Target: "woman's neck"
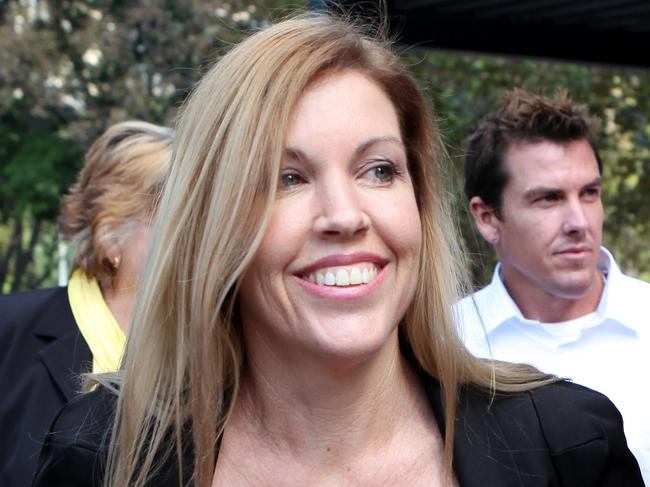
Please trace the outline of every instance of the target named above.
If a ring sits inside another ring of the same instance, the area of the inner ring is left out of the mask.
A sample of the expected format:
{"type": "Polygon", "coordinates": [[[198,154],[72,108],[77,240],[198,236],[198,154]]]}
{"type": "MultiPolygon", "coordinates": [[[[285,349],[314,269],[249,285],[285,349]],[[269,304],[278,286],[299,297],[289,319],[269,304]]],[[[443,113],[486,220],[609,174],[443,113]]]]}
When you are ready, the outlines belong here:
{"type": "Polygon", "coordinates": [[[116,276],[110,284],[100,283],[100,286],[104,300],[111,313],[126,336],[130,327],[134,309],[136,289],[136,283],[120,279],[116,276]]]}
{"type": "Polygon", "coordinates": [[[317,438],[319,446],[329,442],[341,445],[341,441],[373,442],[373,435],[384,436],[397,416],[398,403],[392,399],[396,393],[404,393],[408,374],[396,348],[382,352],[382,356],[352,367],[336,368],[319,367],[312,363],[302,367],[289,365],[285,371],[274,372],[272,368],[251,364],[244,376],[241,399],[241,410],[271,437],[280,436],[287,440],[287,447],[294,447],[303,452],[309,441],[317,438]]]}
{"type": "MultiPolygon", "coordinates": [[[[436,465],[434,451],[442,450],[442,444],[434,418],[417,377],[401,354],[396,341],[372,359],[352,367],[339,369],[313,366],[299,367],[295,366],[281,370],[250,363],[242,380],[242,388],[225,431],[218,463],[217,475],[223,459],[228,464],[230,459],[240,459],[245,451],[255,458],[255,465],[270,472],[282,463],[297,476],[301,470],[303,481],[317,481],[312,474],[317,473],[322,479],[344,477],[347,471],[356,478],[376,475],[383,465],[390,468],[392,462],[412,466],[415,457],[426,457],[425,468],[436,465]],[[352,472],[356,465],[363,472],[352,472]]],[[[239,463],[240,472],[247,468],[239,463]]]]}

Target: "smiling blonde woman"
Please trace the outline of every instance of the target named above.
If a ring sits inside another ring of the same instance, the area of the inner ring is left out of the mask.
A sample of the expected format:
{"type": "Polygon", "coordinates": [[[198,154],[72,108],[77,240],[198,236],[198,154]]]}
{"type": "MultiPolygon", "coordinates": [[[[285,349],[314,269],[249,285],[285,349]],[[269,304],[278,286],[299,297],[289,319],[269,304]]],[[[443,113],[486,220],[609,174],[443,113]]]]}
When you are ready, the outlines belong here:
{"type": "Polygon", "coordinates": [[[44,449],[36,485],[172,486],[315,485],[584,485],[637,485],[638,467],[626,446],[618,412],[604,396],[518,365],[496,364],[473,359],[459,341],[451,312],[460,284],[460,260],[444,184],[444,152],[424,99],[407,70],[386,44],[370,38],[348,23],[321,14],[286,20],[253,35],[233,49],[206,74],[183,108],[171,172],[154,229],[155,236],[122,374],[101,379],[105,385],[68,406],[54,424],[44,449]],[[574,465],[598,465],[591,472],[574,465]]]}

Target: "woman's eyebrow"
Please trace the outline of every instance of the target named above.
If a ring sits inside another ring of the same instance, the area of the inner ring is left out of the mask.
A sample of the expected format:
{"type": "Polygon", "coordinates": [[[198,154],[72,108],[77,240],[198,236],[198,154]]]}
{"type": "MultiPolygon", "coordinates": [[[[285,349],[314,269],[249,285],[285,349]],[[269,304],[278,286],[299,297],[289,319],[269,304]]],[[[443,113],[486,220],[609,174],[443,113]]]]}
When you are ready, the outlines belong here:
{"type": "Polygon", "coordinates": [[[387,142],[394,143],[400,146],[400,148],[404,149],[404,145],[400,137],[395,136],[391,135],[381,136],[373,137],[365,141],[359,145],[355,151],[357,155],[362,153],[366,150],[371,146],[377,143],[382,142],[387,142]]]}
{"type": "Polygon", "coordinates": [[[288,147],[285,149],[285,153],[288,158],[294,159],[298,161],[304,161],[308,159],[305,153],[299,149],[297,148],[292,147],[288,147]]]}
{"type": "MultiPolygon", "coordinates": [[[[404,145],[400,137],[389,135],[385,136],[378,136],[370,138],[358,145],[354,152],[358,155],[362,153],[373,145],[382,142],[387,142],[396,144],[400,146],[400,148],[404,149],[404,145]]],[[[307,155],[301,150],[295,147],[290,147],[290,146],[285,149],[285,153],[287,157],[300,161],[304,161],[308,160],[307,155]]]]}

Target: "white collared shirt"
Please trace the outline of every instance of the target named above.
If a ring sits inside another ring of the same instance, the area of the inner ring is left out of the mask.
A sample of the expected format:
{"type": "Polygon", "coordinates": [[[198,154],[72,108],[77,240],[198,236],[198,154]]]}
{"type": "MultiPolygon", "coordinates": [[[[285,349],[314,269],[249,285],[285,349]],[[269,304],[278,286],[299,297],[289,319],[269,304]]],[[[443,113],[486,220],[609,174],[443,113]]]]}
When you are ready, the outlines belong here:
{"type": "Polygon", "coordinates": [[[622,414],[628,445],[639,461],[645,483],[650,484],[650,284],[623,274],[606,248],[602,248],[597,268],[606,276],[605,286],[597,310],[585,316],[561,323],[545,323],[525,318],[506,290],[501,277],[499,263],[489,285],[456,303],[454,310],[461,335],[468,349],[476,356],[511,362],[528,363],[543,371],[560,376],[604,393],[613,401],[622,414]]]}

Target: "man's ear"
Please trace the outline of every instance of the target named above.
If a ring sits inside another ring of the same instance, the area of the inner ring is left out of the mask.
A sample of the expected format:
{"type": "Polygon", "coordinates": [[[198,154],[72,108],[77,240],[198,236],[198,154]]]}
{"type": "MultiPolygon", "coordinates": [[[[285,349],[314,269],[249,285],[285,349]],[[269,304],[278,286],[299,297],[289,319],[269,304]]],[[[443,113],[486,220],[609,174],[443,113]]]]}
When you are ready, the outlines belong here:
{"type": "Polygon", "coordinates": [[[501,220],[497,216],[495,208],[486,204],[479,195],[471,198],[469,205],[472,214],[477,227],[482,236],[490,243],[494,245],[498,243],[500,235],[500,224],[501,220]]]}

